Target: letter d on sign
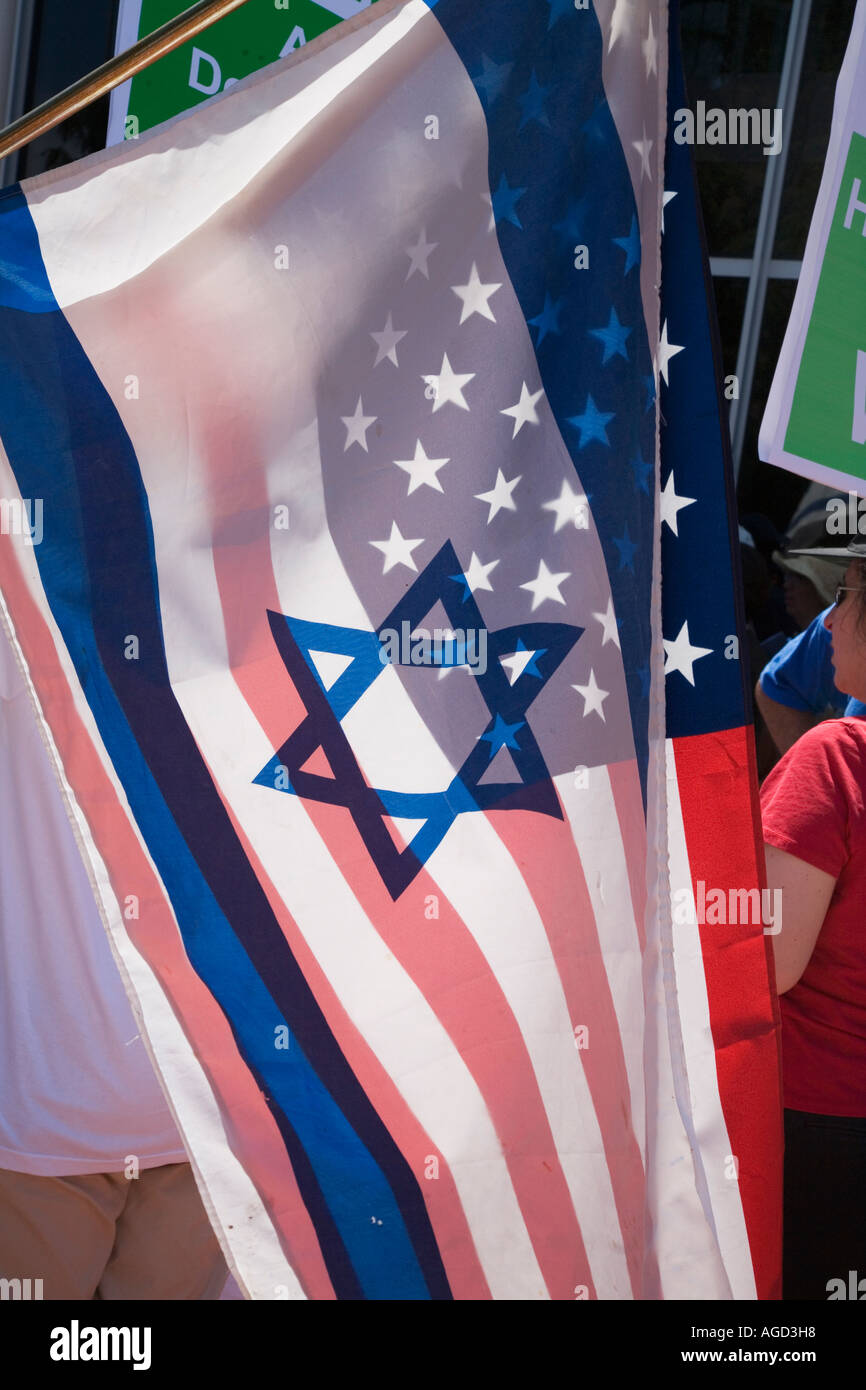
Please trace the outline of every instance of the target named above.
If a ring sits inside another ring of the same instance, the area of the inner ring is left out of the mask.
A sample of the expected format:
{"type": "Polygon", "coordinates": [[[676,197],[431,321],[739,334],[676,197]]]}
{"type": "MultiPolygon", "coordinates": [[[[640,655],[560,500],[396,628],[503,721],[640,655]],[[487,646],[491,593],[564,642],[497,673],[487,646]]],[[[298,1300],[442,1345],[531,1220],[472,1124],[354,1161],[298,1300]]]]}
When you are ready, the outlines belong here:
{"type": "Polygon", "coordinates": [[[188,84],[191,88],[207,95],[215,94],[220,88],[222,77],[220,66],[216,59],[199,48],[193,46],[190,73],[188,84]],[[209,64],[211,68],[210,82],[202,82],[201,77],[201,70],[202,62],[209,64]]]}

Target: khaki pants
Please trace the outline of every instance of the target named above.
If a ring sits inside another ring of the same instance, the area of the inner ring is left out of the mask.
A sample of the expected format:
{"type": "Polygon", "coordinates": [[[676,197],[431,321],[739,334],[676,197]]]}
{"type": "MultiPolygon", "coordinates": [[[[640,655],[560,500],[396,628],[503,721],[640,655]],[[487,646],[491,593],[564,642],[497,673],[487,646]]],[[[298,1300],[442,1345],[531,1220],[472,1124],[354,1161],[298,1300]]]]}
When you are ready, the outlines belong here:
{"type": "Polygon", "coordinates": [[[218,1300],[227,1276],[227,1267],[202,1205],[189,1163],[176,1163],[142,1170],[137,1179],[128,1179],[121,1173],[45,1177],[0,1170],[0,1279],[21,1279],[42,1279],[42,1293],[45,1300],[218,1300]]]}

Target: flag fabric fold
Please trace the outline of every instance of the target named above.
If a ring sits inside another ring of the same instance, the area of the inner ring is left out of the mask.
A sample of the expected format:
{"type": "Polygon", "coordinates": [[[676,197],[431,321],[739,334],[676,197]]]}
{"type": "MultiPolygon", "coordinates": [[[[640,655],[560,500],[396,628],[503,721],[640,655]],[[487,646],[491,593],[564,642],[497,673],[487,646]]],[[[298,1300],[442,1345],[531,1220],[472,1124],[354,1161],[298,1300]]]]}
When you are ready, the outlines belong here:
{"type": "Polygon", "coordinates": [[[742,1058],[734,1007],[714,1034],[716,941],[675,948],[667,849],[671,796],[685,809],[697,776],[666,764],[657,421],[661,205],[667,86],[667,6],[634,5],[381,0],[296,53],[147,136],[4,192],[0,206],[0,490],[22,517],[42,502],[43,536],[10,525],[0,537],[2,617],[21,661],[117,959],[215,1227],[241,1286],[250,1298],[471,1299],[754,1297],[773,1285],[772,1237],[754,1223],[765,1122],[739,1120],[740,1177],[714,1171],[728,1153],[732,1098],[747,1073],[756,1114],[778,1105],[772,1014],[761,925],[742,928],[742,978],[768,1042],[742,1058]],[[697,1029],[703,1095],[682,1038],[697,1029]]]}

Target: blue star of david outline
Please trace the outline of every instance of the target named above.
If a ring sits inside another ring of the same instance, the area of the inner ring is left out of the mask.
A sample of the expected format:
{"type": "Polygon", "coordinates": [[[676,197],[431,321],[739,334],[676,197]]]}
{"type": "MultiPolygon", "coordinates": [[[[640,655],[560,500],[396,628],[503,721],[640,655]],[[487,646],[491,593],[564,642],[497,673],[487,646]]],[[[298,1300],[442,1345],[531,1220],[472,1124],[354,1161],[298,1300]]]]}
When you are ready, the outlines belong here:
{"type": "Polygon", "coordinates": [[[341,722],[389,663],[379,632],[417,629],[438,600],[454,629],[481,631],[485,626],[474,595],[462,596],[453,576],[463,572],[451,541],[446,542],[375,632],[313,622],[267,611],[274,641],[308,713],[254,780],[256,784],[348,810],[391,897],[395,900],[407,889],[460,814],[487,809],[524,809],[562,819],[560,801],[534,736],[524,715],[585,630],[561,623],[527,622],[487,633],[487,671],[472,673],[492,717],[446,790],[432,793],[408,793],[369,787],[343,729],[341,722]],[[351,662],[327,690],[310,655],[313,650],[348,656],[351,662]],[[521,781],[480,783],[500,747],[507,746],[521,781]],[[425,821],[403,850],[396,847],[384,819],[388,815],[425,821]],[[528,649],[537,653],[512,686],[497,657],[528,649]],[[334,777],[303,770],[303,765],[321,748],[334,777]]]}

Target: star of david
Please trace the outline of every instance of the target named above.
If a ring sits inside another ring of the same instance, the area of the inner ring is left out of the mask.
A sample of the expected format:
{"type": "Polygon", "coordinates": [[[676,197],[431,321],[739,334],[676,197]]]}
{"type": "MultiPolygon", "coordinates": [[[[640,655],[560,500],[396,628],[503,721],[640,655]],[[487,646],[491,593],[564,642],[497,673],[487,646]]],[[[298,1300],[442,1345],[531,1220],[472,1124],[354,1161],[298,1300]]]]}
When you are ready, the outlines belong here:
{"type": "MultiPolygon", "coordinates": [[[[525,622],[487,633],[487,670],[470,668],[491,717],[448,787],[438,792],[408,793],[368,786],[341,723],[390,662],[379,633],[416,630],[439,600],[454,629],[480,632],[486,627],[473,594],[463,594],[454,577],[463,572],[451,541],[446,542],[375,632],[309,621],[269,611],[268,618],[276,644],[307,714],[254,780],[256,784],[348,810],[385,885],[395,901],[406,890],[459,815],[475,811],[522,809],[562,819],[560,800],[525,714],[585,629],[561,623],[525,622]],[[481,782],[497,752],[507,747],[520,780],[512,782],[481,782]],[[327,689],[310,653],[325,652],[349,658],[348,665],[327,689]],[[401,849],[395,843],[385,822],[389,816],[424,821],[408,846],[401,849]],[[535,652],[513,684],[498,658],[526,651],[535,652]],[[321,748],[334,776],[304,770],[304,764],[321,748]]],[[[439,673],[431,666],[431,680],[439,673]]]]}

